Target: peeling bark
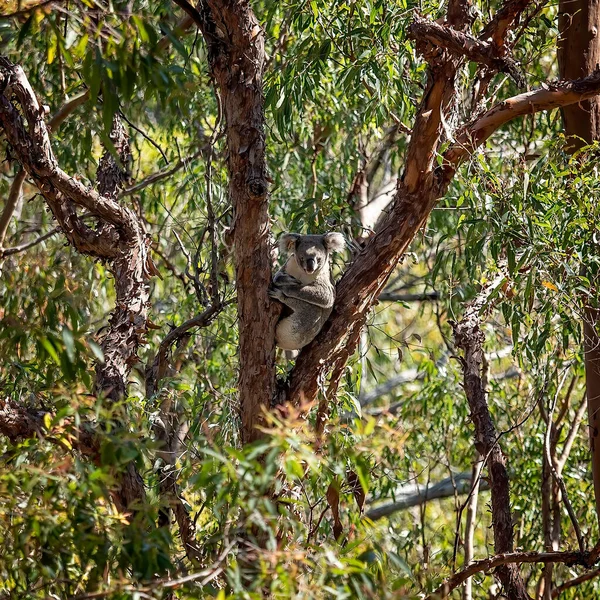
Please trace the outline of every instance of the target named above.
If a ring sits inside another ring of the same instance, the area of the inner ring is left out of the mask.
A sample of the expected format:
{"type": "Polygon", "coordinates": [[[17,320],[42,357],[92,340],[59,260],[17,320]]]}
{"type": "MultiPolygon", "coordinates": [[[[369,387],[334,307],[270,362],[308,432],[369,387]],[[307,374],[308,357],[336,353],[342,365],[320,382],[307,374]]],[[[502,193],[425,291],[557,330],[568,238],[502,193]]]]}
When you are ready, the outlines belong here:
{"type": "MultiPolygon", "coordinates": [[[[132,366],[138,360],[137,352],[146,331],[150,272],[154,268],[147,254],[147,240],[141,222],[132,210],[117,204],[116,199],[122,177],[113,157],[107,154],[103,158],[98,172],[101,194],[66,174],[59,166],[52,151],[48,129],[44,121],[45,110],[39,103],[21,67],[14,65],[4,58],[0,58],[0,122],[18,160],[38,187],[68,240],[78,251],[107,261],[115,280],[117,302],[102,342],[104,360],[96,365],[96,391],[114,402],[125,398],[128,377],[132,366]],[[98,228],[94,230],[83,222],[77,213],[78,206],[86,209],[98,220],[98,228]]],[[[145,493],[142,481],[133,463],[129,463],[120,478],[120,487],[113,496],[118,508],[123,511],[144,501],[145,493]]],[[[123,164],[128,160],[128,142],[123,127],[116,120],[111,137],[123,164]]]]}
{"type": "Polygon", "coordinates": [[[265,156],[263,74],[265,61],[264,32],[254,14],[248,1],[207,0],[199,4],[197,10],[183,0],[176,0],[198,25],[206,41],[210,67],[225,118],[227,146],[228,150],[229,192],[234,214],[233,232],[239,326],[239,397],[243,442],[250,442],[262,436],[257,427],[263,423],[263,411],[269,406],[275,390],[275,366],[274,333],[280,307],[269,299],[267,291],[271,281],[271,270],[268,203],[268,186],[265,156]]]}
{"type": "MultiPolygon", "coordinates": [[[[444,79],[440,72],[432,74],[434,81],[426,91],[411,140],[404,175],[398,186],[395,199],[389,213],[352,264],[344,274],[337,287],[336,301],[331,317],[315,340],[301,352],[291,377],[289,399],[297,403],[302,399],[306,402],[313,401],[328,372],[345,363],[354,351],[355,346],[347,341],[355,339],[355,328],[362,326],[370,309],[376,301],[391,273],[417,232],[425,223],[437,200],[444,195],[459,166],[477,146],[485,142],[501,125],[519,116],[572,104],[600,94],[600,71],[580,80],[558,82],[504,101],[461,130],[456,137],[456,142],[444,153],[444,163],[434,171],[433,159],[440,140],[440,107],[445,97],[451,94],[452,79],[444,79]]],[[[332,381],[330,388],[335,391],[338,382],[332,381]]],[[[448,75],[449,68],[437,67],[448,75]]]]}

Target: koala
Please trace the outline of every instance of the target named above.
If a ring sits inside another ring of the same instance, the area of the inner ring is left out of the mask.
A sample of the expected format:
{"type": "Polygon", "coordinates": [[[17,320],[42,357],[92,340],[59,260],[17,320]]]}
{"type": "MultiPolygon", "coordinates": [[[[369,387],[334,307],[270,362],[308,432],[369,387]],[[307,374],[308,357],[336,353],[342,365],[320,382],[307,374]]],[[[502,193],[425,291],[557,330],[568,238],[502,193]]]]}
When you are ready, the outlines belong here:
{"type": "Polygon", "coordinates": [[[285,351],[288,358],[293,358],[299,350],[311,342],[319,332],[331,313],[335,298],[335,290],[330,271],[329,257],[332,252],[341,251],[345,245],[344,237],[340,233],[330,232],[323,235],[304,235],[289,233],[282,235],[279,241],[280,251],[288,254],[288,259],[284,266],[275,274],[269,296],[285,305],[276,327],[276,344],[285,351]]]}

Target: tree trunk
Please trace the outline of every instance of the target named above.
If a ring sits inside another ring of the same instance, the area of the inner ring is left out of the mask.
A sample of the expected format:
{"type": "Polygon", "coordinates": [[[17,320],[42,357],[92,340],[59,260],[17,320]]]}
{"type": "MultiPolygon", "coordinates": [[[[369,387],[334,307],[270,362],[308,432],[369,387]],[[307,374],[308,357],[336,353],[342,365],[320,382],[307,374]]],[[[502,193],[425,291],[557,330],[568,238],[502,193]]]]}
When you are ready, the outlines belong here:
{"type": "Polygon", "coordinates": [[[265,159],[263,76],[265,60],[264,33],[248,1],[209,0],[198,4],[198,11],[184,0],[175,1],[193,18],[206,40],[210,67],[225,120],[228,155],[229,193],[233,209],[233,231],[239,334],[239,400],[242,425],[241,434],[244,444],[257,439],[262,435],[257,427],[263,422],[263,411],[269,406],[275,390],[275,325],[280,309],[278,305],[270,300],[267,293],[271,280],[271,258],[267,171],[265,159]]]}
{"type": "MultiPolygon", "coordinates": [[[[106,261],[115,277],[117,302],[102,344],[105,359],[96,366],[96,391],[115,401],[125,397],[127,380],[132,366],[138,359],[137,352],[146,331],[148,300],[148,282],[153,266],[148,256],[146,237],[140,220],[133,211],[118,204],[116,198],[121,178],[121,169],[110,154],[105,153],[98,171],[99,186],[103,194],[85,186],[60,168],[52,151],[48,129],[43,117],[44,112],[22,68],[0,56],[0,83],[4,86],[0,95],[0,124],[20,163],[40,190],[67,239],[78,251],[106,261]],[[86,209],[98,222],[97,230],[89,227],[78,214],[78,209],[86,209]]],[[[140,504],[145,501],[145,490],[134,463],[130,462],[120,477],[119,489],[112,495],[120,511],[127,511],[133,503],[140,504]]],[[[110,135],[123,163],[127,163],[128,147],[127,136],[117,121],[110,135]]]]}
{"type": "MultiPolygon", "coordinates": [[[[561,78],[579,78],[592,73],[600,62],[600,3],[596,0],[559,0],[559,28],[561,36],[558,49],[559,68],[561,78]]],[[[597,516],[600,522],[600,339],[599,330],[600,318],[599,311],[586,304],[584,311],[583,337],[588,403],[589,428],[592,468],[597,516]]],[[[563,107],[562,112],[565,131],[569,139],[570,150],[574,151],[589,143],[600,140],[600,102],[597,97],[582,102],[563,107]]]]}
{"type": "MultiPolygon", "coordinates": [[[[506,465],[506,459],[498,441],[498,435],[488,407],[484,381],[482,374],[484,335],[480,328],[480,312],[488,299],[488,291],[494,287],[489,285],[468,307],[459,324],[453,324],[455,343],[465,354],[460,358],[464,377],[464,387],[475,431],[475,446],[478,452],[487,459],[491,496],[492,525],[494,538],[494,549],[496,554],[512,553],[514,549],[513,525],[510,502],[510,482],[506,465]]],[[[531,600],[517,564],[509,564],[498,567],[495,574],[502,585],[504,594],[512,600],[531,600]]]]}

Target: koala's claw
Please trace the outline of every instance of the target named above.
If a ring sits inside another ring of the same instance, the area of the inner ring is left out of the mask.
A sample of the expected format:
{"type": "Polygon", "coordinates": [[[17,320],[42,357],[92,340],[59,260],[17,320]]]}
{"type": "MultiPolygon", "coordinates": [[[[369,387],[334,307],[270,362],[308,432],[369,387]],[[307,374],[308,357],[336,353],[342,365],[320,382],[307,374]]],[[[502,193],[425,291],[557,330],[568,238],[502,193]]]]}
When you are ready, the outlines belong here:
{"type": "Polygon", "coordinates": [[[300,281],[294,277],[284,272],[278,271],[273,280],[274,285],[301,285],[300,281]]]}
{"type": "Polygon", "coordinates": [[[269,297],[273,299],[280,300],[283,298],[283,293],[279,290],[275,288],[270,288],[269,287],[268,292],[269,297]]]}

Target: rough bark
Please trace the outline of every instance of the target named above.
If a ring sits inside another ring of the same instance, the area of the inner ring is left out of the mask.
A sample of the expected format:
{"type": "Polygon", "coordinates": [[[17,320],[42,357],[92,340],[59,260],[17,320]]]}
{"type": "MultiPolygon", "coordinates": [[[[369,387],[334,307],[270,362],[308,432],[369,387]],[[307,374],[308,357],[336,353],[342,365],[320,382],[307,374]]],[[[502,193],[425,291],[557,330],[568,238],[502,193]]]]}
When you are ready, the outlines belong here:
{"type": "MultiPolygon", "coordinates": [[[[341,374],[345,363],[355,350],[356,329],[363,326],[367,313],[376,301],[391,273],[419,229],[426,221],[437,200],[444,195],[458,167],[476,147],[482,144],[503,124],[519,116],[579,102],[600,93],[600,72],[582,80],[546,84],[540,89],[505,100],[480,117],[460,128],[455,136],[456,141],[444,154],[444,163],[437,168],[434,160],[442,141],[442,115],[446,115],[454,95],[453,83],[457,65],[466,52],[464,47],[460,50],[458,41],[466,37],[453,32],[439,35],[434,39],[425,35],[418,24],[411,32],[417,39],[417,48],[430,64],[428,85],[419,108],[408,149],[404,173],[399,182],[394,200],[387,214],[338,283],[336,301],[331,317],[315,340],[301,352],[291,376],[288,397],[293,402],[311,403],[330,372],[341,374]]],[[[483,45],[474,42],[473,47],[495,56],[507,59],[506,34],[518,21],[523,10],[530,4],[530,0],[508,0],[484,29],[479,38],[483,45]]],[[[452,14],[462,14],[463,24],[448,23],[457,31],[465,31],[468,9],[460,3],[452,7],[452,14]]],[[[329,386],[329,398],[335,397],[338,381],[332,376],[329,386]]]]}
{"type": "MultiPolygon", "coordinates": [[[[414,235],[425,222],[439,195],[436,188],[434,174],[435,154],[442,135],[442,112],[454,96],[454,81],[458,60],[444,54],[440,49],[424,49],[430,62],[429,83],[417,115],[408,151],[404,174],[400,180],[391,209],[337,285],[336,302],[331,317],[315,340],[300,353],[291,377],[288,398],[296,402],[312,402],[329,371],[334,370],[341,376],[343,366],[354,350],[367,315],[414,235]]],[[[334,396],[338,381],[333,381],[332,391],[334,396]]]]}
{"type": "MultiPolygon", "coordinates": [[[[559,67],[561,76],[565,78],[583,77],[595,71],[600,63],[600,37],[597,32],[600,27],[600,3],[594,0],[559,0],[559,29],[561,36],[558,48],[559,67]]],[[[598,310],[589,305],[584,308],[583,340],[587,390],[592,469],[597,517],[600,523],[600,341],[599,326],[600,322],[598,310]]],[[[596,97],[563,108],[562,112],[565,130],[572,152],[584,145],[600,140],[600,101],[596,97]]]]}
{"type": "MultiPolygon", "coordinates": [[[[467,567],[446,580],[439,588],[426,598],[426,600],[444,600],[449,597],[452,591],[461,585],[470,577],[481,572],[486,572],[505,566],[536,563],[547,564],[562,564],[566,566],[581,565],[588,569],[597,563],[598,556],[593,552],[566,551],[568,552],[516,552],[501,554],[473,562],[467,567]]],[[[515,596],[508,596],[508,600],[514,600],[515,596]]]]}
{"type": "MultiPolygon", "coordinates": [[[[60,440],[52,437],[52,432],[47,430],[44,420],[47,411],[25,406],[11,400],[0,400],[0,434],[6,437],[13,443],[17,443],[23,440],[37,436],[46,437],[59,445],[63,444],[60,440]]],[[[93,430],[83,427],[70,429],[62,435],[67,435],[70,446],[85,455],[95,459],[99,459],[99,451],[98,438],[93,430]]]]}
{"type": "MultiPolygon", "coordinates": [[[[122,399],[126,393],[127,380],[132,366],[137,360],[137,352],[146,328],[148,297],[148,279],[153,266],[148,257],[146,237],[141,222],[132,210],[118,204],[115,200],[120,181],[115,175],[117,168],[112,157],[105,155],[99,174],[100,187],[106,195],[99,193],[66,174],[58,165],[51,148],[48,129],[44,121],[45,110],[39,103],[21,67],[14,65],[4,58],[0,59],[0,123],[16,157],[41,192],[69,242],[79,251],[107,261],[115,280],[117,302],[102,344],[105,360],[96,366],[96,391],[113,401],[122,399]],[[98,227],[93,229],[84,223],[77,212],[78,207],[84,208],[97,219],[98,227]]],[[[141,479],[133,463],[129,463],[120,478],[119,488],[114,496],[115,504],[123,511],[144,501],[145,493],[141,479]]],[[[123,130],[115,127],[113,134],[115,146],[122,155],[121,162],[126,161],[127,145],[123,130]]]]}
{"type": "Polygon", "coordinates": [[[239,327],[239,399],[243,442],[250,442],[260,437],[261,433],[258,428],[263,422],[263,411],[269,406],[275,392],[275,369],[274,330],[280,307],[269,299],[267,292],[271,279],[271,255],[268,204],[268,186],[265,153],[263,75],[265,60],[264,33],[248,1],[208,0],[199,3],[197,10],[184,0],[175,0],[197,24],[207,44],[210,69],[224,115],[228,154],[229,194],[234,213],[233,226],[234,255],[239,327]]]}
{"type": "MultiPolygon", "coordinates": [[[[475,445],[478,452],[487,459],[487,466],[491,495],[492,520],[495,554],[501,554],[513,552],[513,527],[510,504],[509,480],[505,458],[500,447],[496,430],[488,407],[482,373],[484,335],[480,328],[480,312],[485,304],[487,296],[485,289],[467,309],[461,321],[453,326],[456,346],[464,352],[464,356],[460,359],[463,370],[465,393],[468,401],[475,432],[475,445]]],[[[530,600],[517,564],[508,564],[497,567],[496,575],[502,585],[505,595],[514,600],[530,600]]]]}
{"type": "MultiPolygon", "coordinates": [[[[22,189],[27,173],[22,167],[16,173],[9,194],[9,196],[0,217],[0,258],[9,254],[2,250],[9,223],[22,195],[22,189]]],[[[86,90],[67,101],[49,121],[47,126],[50,131],[55,131],[74,110],[89,98],[89,91],[86,90]]]]}
{"type": "MultiPolygon", "coordinates": [[[[104,360],[97,362],[95,388],[97,393],[116,403],[127,396],[127,382],[131,368],[138,360],[137,352],[147,330],[146,326],[149,300],[147,240],[141,222],[137,221],[135,229],[125,238],[119,236],[118,253],[109,265],[110,270],[114,277],[116,301],[106,332],[102,339],[101,344],[104,360]]],[[[97,174],[98,190],[103,197],[114,201],[127,180],[127,168],[132,158],[129,143],[129,137],[119,116],[115,115],[109,136],[117,156],[106,150],[100,160],[97,174]]],[[[119,474],[120,490],[114,497],[117,506],[124,511],[134,504],[145,501],[145,490],[143,481],[133,462],[128,462],[123,473],[119,474]]],[[[97,233],[110,235],[115,231],[112,224],[101,222],[97,233]]]]}

